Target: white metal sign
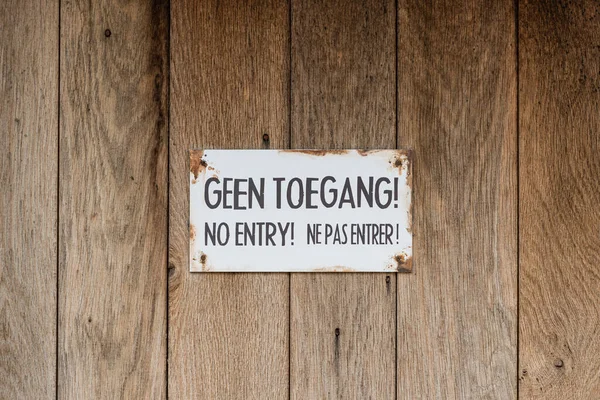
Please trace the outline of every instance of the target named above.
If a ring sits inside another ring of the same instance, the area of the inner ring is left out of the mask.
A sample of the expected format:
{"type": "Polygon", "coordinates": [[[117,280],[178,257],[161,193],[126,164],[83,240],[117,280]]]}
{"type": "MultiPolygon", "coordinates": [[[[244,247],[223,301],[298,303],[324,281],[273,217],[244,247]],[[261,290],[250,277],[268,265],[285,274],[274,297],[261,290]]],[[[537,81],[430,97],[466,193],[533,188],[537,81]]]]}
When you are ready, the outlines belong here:
{"type": "Polygon", "coordinates": [[[190,150],[190,271],[239,272],[261,271],[266,272],[314,272],[319,271],[410,272],[412,268],[411,199],[411,153],[405,150],[344,150],[332,151],[310,150],[190,150]]]}

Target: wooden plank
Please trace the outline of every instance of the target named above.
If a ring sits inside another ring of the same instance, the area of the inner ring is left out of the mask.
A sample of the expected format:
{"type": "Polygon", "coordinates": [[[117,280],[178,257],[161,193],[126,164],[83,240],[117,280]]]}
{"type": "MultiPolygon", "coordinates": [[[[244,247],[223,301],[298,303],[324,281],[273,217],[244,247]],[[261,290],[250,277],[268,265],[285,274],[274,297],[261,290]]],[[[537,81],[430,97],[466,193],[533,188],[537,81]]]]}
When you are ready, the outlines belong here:
{"type": "Polygon", "coordinates": [[[189,148],[286,148],[288,139],[289,29],[288,5],[283,2],[240,3],[233,1],[217,1],[199,2],[190,0],[172,3],[171,66],[170,215],[169,279],[169,398],[231,399],[288,398],[289,311],[289,279],[287,274],[190,274],[188,262],[189,242],[188,220],[189,148]]]}
{"type": "Polygon", "coordinates": [[[514,9],[512,2],[471,2],[447,1],[431,4],[416,0],[399,0],[399,87],[399,144],[415,148],[414,203],[414,274],[398,277],[398,399],[511,399],[516,397],[517,269],[516,80],[514,9]]]}
{"type": "Polygon", "coordinates": [[[49,399],[55,395],[56,353],[57,185],[58,145],[58,1],[34,1],[22,2],[9,0],[0,2],[0,133],[2,140],[0,151],[0,271],[0,399],[49,399]]]}
{"type": "MultiPolygon", "coordinates": [[[[292,148],[395,148],[395,17],[394,2],[327,2],[292,2],[292,148]]],[[[291,399],[324,398],[393,398],[395,390],[395,330],[396,322],[395,275],[346,273],[342,274],[293,274],[291,280],[291,399]]]]}
{"type": "Polygon", "coordinates": [[[520,248],[521,254],[520,277],[520,395],[527,399],[597,399],[600,392],[600,313],[600,215],[597,208],[600,203],[600,114],[600,5],[593,1],[559,2],[537,2],[523,1],[519,8],[520,86],[520,248]]]}
{"type": "Polygon", "coordinates": [[[144,2],[126,3],[108,0],[101,2],[74,1],[62,3],[61,12],[61,99],[60,172],[59,360],[58,373],[59,398],[164,398],[166,393],[167,151],[167,59],[168,7],[166,2],[144,2]]]}

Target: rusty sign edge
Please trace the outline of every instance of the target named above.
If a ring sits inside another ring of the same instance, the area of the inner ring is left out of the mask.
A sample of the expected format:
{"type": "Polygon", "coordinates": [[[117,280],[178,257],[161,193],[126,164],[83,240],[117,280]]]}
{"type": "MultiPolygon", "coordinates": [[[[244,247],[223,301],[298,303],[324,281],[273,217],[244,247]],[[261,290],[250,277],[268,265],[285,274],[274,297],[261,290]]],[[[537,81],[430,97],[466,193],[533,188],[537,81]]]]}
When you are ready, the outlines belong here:
{"type": "MultiPolygon", "coordinates": [[[[406,172],[406,185],[409,189],[409,195],[407,229],[410,234],[412,246],[413,234],[413,226],[414,188],[413,184],[414,152],[413,148],[387,149],[334,149],[330,150],[316,149],[252,149],[195,148],[189,149],[190,163],[190,173],[194,180],[207,171],[216,170],[204,159],[205,151],[261,153],[265,152],[303,155],[309,157],[340,156],[356,154],[364,157],[380,153],[393,153],[400,158],[405,158],[407,162],[394,165],[400,172],[400,177],[404,168],[406,172]]],[[[188,220],[190,239],[189,257],[190,263],[189,272],[205,272],[270,273],[306,273],[310,272],[331,273],[345,272],[360,273],[382,272],[387,273],[412,273],[414,256],[412,249],[407,254],[404,250],[389,257],[395,265],[393,269],[363,270],[341,265],[333,265],[307,269],[289,270],[285,268],[275,271],[258,267],[247,268],[242,270],[229,270],[213,269],[208,263],[208,254],[202,252],[199,262],[201,268],[193,268],[192,247],[196,238],[196,227],[188,220]]],[[[190,197],[189,207],[191,211],[192,205],[190,197]]],[[[194,183],[192,179],[188,191],[194,183]]]]}

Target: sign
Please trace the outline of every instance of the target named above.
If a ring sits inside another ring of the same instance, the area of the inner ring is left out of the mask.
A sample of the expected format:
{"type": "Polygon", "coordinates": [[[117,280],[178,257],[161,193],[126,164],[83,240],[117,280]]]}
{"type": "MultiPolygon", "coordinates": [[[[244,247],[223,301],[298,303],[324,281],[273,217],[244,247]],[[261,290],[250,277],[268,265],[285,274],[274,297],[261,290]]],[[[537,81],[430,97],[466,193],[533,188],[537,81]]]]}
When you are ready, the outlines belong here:
{"type": "Polygon", "coordinates": [[[331,150],[190,150],[190,271],[221,272],[313,272],[321,271],[342,272],[410,272],[412,268],[411,199],[411,152],[404,150],[331,150]]]}

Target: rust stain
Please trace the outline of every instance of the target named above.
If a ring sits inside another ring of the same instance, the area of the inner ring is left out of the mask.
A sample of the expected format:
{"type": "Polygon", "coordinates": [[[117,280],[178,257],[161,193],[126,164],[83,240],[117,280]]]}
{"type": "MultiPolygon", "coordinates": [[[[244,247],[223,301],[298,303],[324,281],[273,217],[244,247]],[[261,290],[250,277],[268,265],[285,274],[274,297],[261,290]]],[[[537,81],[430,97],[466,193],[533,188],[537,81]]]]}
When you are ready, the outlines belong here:
{"type": "Polygon", "coordinates": [[[193,242],[195,241],[196,237],[196,230],[195,225],[191,224],[190,225],[190,241],[193,242]]]}
{"type": "Polygon", "coordinates": [[[315,156],[336,155],[344,155],[350,153],[354,151],[361,156],[367,156],[381,151],[383,150],[377,149],[356,149],[352,150],[342,149],[331,149],[327,150],[313,149],[293,149],[291,150],[280,150],[280,152],[287,153],[298,153],[315,156]]]}
{"type": "Polygon", "coordinates": [[[202,271],[209,271],[209,268],[207,264],[207,255],[203,253],[202,252],[200,259],[200,260],[202,271]]]}
{"type": "Polygon", "coordinates": [[[190,172],[194,175],[194,179],[198,179],[198,176],[204,171],[208,164],[202,158],[204,154],[204,150],[190,150],[190,172]]]}
{"type": "Polygon", "coordinates": [[[411,171],[412,167],[413,151],[410,149],[400,149],[396,151],[394,156],[389,162],[393,168],[397,168],[400,176],[406,168],[407,175],[407,180],[411,179],[411,171]]]}
{"type": "Polygon", "coordinates": [[[348,150],[282,150],[279,152],[288,153],[298,153],[310,155],[315,156],[324,156],[328,154],[342,155],[348,153],[348,150]]]}
{"type": "Polygon", "coordinates": [[[373,153],[375,153],[380,151],[382,150],[370,149],[357,149],[356,151],[359,155],[363,156],[367,156],[373,153]]]}
{"type": "Polygon", "coordinates": [[[412,257],[407,255],[403,253],[399,253],[394,256],[394,260],[395,260],[397,264],[397,268],[396,268],[398,272],[412,272],[412,257]]]}

